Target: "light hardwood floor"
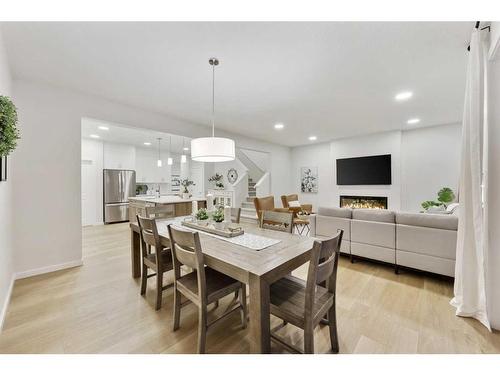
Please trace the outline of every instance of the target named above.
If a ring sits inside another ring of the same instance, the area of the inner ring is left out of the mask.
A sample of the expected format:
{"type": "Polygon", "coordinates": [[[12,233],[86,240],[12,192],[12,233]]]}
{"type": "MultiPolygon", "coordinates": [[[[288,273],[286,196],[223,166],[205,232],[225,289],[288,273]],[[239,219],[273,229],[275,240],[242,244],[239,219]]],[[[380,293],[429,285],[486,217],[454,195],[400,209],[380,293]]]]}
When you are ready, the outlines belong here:
{"type": "MultiPolygon", "coordinates": [[[[87,227],[83,229],[84,266],[16,281],[0,341],[0,353],[195,353],[197,337],[197,309],[192,305],[183,309],[180,329],[172,333],[172,313],[173,297],[171,289],[164,293],[162,310],[155,311],[154,279],[150,279],[146,299],[139,296],[139,280],[132,279],[130,273],[130,240],[128,223],[105,226],[87,227]]],[[[337,307],[340,353],[500,353],[500,333],[490,334],[475,320],[456,317],[449,303],[453,288],[452,281],[408,271],[396,276],[391,267],[364,261],[351,264],[347,258],[342,258],[339,266],[337,307]]],[[[241,330],[238,314],[218,326],[208,335],[207,348],[208,353],[245,353],[249,352],[248,329],[241,330]]],[[[316,352],[325,353],[329,351],[328,327],[321,326],[315,333],[316,352]]],[[[302,345],[302,332],[289,324],[280,331],[287,339],[296,344],[302,345]]],[[[228,297],[212,314],[220,314],[229,302],[228,297]]],[[[306,266],[296,271],[299,277],[306,277],[306,266]]],[[[282,352],[279,347],[272,345],[273,352],[282,352]]],[[[279,322],[272,320],[273,325],[279,322]]]]}

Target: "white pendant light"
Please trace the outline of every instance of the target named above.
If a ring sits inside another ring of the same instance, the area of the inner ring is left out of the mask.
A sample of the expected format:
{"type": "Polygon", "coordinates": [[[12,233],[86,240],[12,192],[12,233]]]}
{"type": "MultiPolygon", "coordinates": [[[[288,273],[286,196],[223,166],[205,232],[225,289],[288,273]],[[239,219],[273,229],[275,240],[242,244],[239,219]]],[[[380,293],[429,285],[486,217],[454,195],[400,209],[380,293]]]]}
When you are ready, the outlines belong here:
{"type": "Polygon", "coordinates": [[[161,138],[157,138],[158,140],[158,156],[157,165],[158,167],[162,167],[162,163],[160,151],[160,146],[161,138]]]}
{"type": "Polygon", "coordinates": [[[173,164],[173,160],[170,154],[171,152],[171,134],[169,137],[169,155],[167,159],[167,163],[168,165],[172,165],[173,164]]]}
{"type": "Polygon", "coordinates": [[[219,60],[216,58],[210,58],[209,63],[212,67],[213,78],[212,93],[212,136],[193,139],[191,142],[191,157],[193,161],[208,162],[220,162],[235,160],[235,141],[227,138],[215,137],[215,66],[219,65],[219,60]]]}

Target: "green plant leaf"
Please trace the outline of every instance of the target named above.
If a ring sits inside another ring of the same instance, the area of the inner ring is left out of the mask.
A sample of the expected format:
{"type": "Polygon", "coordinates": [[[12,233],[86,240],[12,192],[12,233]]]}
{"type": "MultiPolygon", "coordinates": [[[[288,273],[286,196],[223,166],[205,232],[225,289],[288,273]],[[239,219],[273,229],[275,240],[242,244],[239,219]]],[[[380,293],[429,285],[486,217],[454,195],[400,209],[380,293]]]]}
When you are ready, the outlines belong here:
{"type": "Polygon", "coordinates": [[[421,206],[426,210],[427,210],[431,207],[436,206],[440,206],[443,204],[439,202],[432,201],[428,200],[430,201],[425,201],[421,203],[421,206]]]}
{"type": "Polygon", "coordinates": [[[17,140],[20,139],[19,131],[17,128],[17,110],[15,106],[12,102],[9,97],[3,96],[0,95],[0,157],[6,156],[14,150],[17,146],[17,140]]]}
{"type": "Polygon", "coordinates": [[[455,200],[455,195],[453,191],[453,190],[448,187],[443,187],[438,193],[438,201],[439,201],[445,204],[450,203],[455,200]]]}

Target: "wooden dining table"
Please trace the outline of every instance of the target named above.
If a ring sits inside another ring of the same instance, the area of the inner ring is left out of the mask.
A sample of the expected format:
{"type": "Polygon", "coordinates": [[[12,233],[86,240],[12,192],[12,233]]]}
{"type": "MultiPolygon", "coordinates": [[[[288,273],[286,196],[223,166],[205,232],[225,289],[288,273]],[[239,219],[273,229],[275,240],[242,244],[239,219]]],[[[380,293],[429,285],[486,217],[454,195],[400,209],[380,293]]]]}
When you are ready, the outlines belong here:
{"type": "MultiPolygon", "coordinates": [[[[258,251],[200,232],[200,238],[205,264],[214,269],[248,285],[249,289],[249,325],[251,342],[250,347],[251,353],[270,353],[270,285],[308,261],[313,244],[314,238],[259,228],[256,224],[242,223],[241,225],[245,232],[279,240],[280,242],[258,251]]],[[[140,237],[138,223],[131,223],[131,252],[132,276],[138,279],[141,275],[140,237]]],[[[172,219],[157,220],[158,229],[162,243],[166,247],[170,246],[168,235],[167,224],[172,222],[172,219]]]]}

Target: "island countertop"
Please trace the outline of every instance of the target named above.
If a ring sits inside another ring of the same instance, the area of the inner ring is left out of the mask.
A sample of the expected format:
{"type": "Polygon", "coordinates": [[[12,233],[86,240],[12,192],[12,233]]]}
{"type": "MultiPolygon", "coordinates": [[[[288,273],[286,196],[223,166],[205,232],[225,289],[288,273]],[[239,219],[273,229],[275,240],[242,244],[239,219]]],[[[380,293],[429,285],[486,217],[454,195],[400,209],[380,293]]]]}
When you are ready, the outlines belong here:
{"type": "Polygon", "coordinates": [[[129,197],[129,201],[134,202],[152,203],[157,204],[165,204],[186,203],[190,203],[194,201],[206,201],[206,198],[198,197],[193,197],[186,199],[178,196],[172,195],[167,196],[161,196],[157,198],[153,196],[135,197],[129,197]]]}

